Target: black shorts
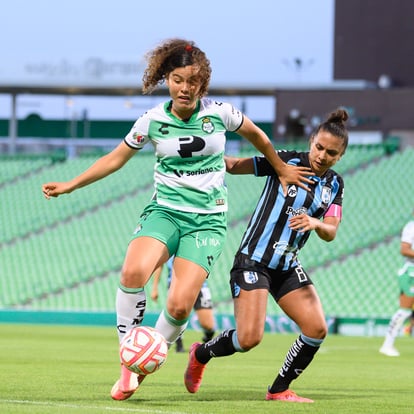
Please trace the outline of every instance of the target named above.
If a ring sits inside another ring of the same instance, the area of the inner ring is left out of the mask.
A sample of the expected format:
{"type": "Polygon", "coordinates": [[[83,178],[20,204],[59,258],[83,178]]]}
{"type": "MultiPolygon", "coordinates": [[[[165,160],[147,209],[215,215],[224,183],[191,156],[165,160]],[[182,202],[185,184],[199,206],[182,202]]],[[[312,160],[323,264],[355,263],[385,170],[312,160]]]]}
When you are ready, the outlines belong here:
{"type": "Polygon", "coordinates": [[[277,301],[289,292],[304,286],[314,284],[300,264],[286,271],[282,271],[266,267],[257,262],[252,260],[247,256],[243,254],[238,254],[235,258],[230,274],[230,284],[233,299],[240,295],[240,289],[248,291],[259,289],[267,289],[274,299],[277,301]]]}

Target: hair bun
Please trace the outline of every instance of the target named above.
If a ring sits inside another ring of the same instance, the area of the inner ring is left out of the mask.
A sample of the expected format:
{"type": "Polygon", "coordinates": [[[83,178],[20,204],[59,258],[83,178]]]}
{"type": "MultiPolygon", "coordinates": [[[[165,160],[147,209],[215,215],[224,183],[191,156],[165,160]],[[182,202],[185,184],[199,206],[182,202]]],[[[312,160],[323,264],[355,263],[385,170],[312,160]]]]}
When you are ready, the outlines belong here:
{"type": "Polygon", "coordinates": [[[331,113],[328,118],[326,122],[339,123],[345,124],[349,117],[348,113],[345,109],[341,108],[338,108],[338,109],[331,113]]]}

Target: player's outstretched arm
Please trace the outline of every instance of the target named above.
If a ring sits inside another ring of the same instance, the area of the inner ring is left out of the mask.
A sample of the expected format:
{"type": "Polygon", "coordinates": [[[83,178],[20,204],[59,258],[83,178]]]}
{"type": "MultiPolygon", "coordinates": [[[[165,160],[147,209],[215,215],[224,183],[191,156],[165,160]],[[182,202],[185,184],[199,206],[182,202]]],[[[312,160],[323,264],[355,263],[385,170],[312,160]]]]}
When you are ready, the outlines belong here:
{"type": "Polygon", "coordinates": [[[238,133],[249,141],[264,155],[277,173],[285,194],[287,193],[288,184],[294,184],[308,191],[309,191],[309,186],[314,184],[312,180],[308,177],[315,175],[309,167],[299,167],[286,164],[280,157],[274,147],[270,140],[264,132],[246,116],[244,116],[242,125],[237,132],[238,133]]]}
{"type": "Polygon", "coordinates": [[[254,174],[254,167],[253,158],[242,158],[225,156],[224,159],[226,167],[226,171],[231,174],[254,174]]]}
{"type": "Polygon", "coordinates": [[[136,152],[136,150],[130,148],[122,141],[114,150],[99,159],[89,168],[78,176],[67,182],[50,182],[42,185],[42,191],[46,199],[50,199],[52,197],[57,197],[62,194],[68,193],[97,181],[107,176],[121,168],[136,152]]]}

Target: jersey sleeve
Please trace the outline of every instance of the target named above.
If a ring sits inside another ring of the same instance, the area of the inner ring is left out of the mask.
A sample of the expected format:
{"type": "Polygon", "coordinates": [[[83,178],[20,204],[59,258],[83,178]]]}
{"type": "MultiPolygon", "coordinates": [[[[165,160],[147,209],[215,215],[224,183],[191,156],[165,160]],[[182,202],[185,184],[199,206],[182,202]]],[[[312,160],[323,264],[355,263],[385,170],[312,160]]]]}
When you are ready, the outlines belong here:
{"type": "MultiPolygon", "coordinates": [[[[276,176],[277,174],[273,167],[269,162],[264,156],[255,156],[254,158],[253,156],[254,166],[254,171],[255,175],[259,177],[264,176],[276,176]]],[[[286,151],[277,151],[277,152],[279,156],[284,162],[288,162],[290,158],[290,153],[286,151]]]]}
{"type": "Polygon", "coordinates": [[[272,175],[276,175],[276,173],[274,169],[265,157],[255,156],[253,157],[254,169],[254,174],[259,177],[272,175]]]}
{"type": "Polygon", "coordinates": [[[337,177],[336,175],[336,181],[338,186],[338,190],[332,202],[331,203],[323,216],[326,217],[338,217],[342,220],[342,209],[344,190],[344,183],[342,177],[338,175],[337,177]]]}
{"type": "Polygon", "coordinates": [[[338,183],[339,188],[331,204],[332,205],[342,206],[343,202],[344,190],[344,183],[342,177],[338,175],[336,178],[338,183]]]}
{"type": "Polygon", "coordinates": [[[136,120],[136,121],[126,136],[125,135],[124,141],[128,146],[134,149],[139,150],[143,148],[149,141],[148,133],[149,129],[150,119],[147,112],[136,120]]]}
{"type": "Polygon", "coordinates": [[[414,243],[414,221],[411,221],[405,225],[402,231],[401,238],[401,242],[412,244],[414,243]]]}
{"type": "Polygon", "coordinates": [[[342,216],[342,206],[335,204],[331,204],[324,215],[324,217],[339,217],[341,220],[342,216]]]}
{"type": "Polygon", "coordinates": [[[215,102],[215,104],[226,129],[231,132],[235,132],[239,129],[243,122],[244,117],[242,112],[229,103],[215,102]]]}

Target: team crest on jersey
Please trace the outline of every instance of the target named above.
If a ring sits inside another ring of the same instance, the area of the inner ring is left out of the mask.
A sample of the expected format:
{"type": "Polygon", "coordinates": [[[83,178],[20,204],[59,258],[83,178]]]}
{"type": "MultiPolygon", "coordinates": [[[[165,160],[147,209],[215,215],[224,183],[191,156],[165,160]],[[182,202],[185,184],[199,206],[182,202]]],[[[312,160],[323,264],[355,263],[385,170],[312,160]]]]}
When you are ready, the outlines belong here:
{"type": "Polygon", "coordinates": [[[324,186],[322,189],[321,196],[321,200],[323,204],[328,204],[331,198],[331,195],[332,191],[330,187],[328,187],[324,186]]]}
{"type": "Polygon", "coordinates": [[[257,272],[249,271],[244,271],[243,273],[244,279],[247,284],[253,284],[257,283],[258,279],[258,277],[257,272]]]}
{"type": "Polygon", "coordinates": [[[133,139],[139,144],[143,143],[144,141],[144,136],[140,135],[140,134],[135,132],[133,135],[133,139]]]}
{"type": "Polygon", "coordinates": [[[297,187],[295,185],[292,185],[288,186],[287,196],[288,195],[290,197],[296,197],[297,193],[297,187]]]}
{"type": "Polygon", "coordinates": [[[202,130],[205,132],[210,134],[214,132],[215,128],[209,117],[206,117],[202,119],[202,130]]]}

